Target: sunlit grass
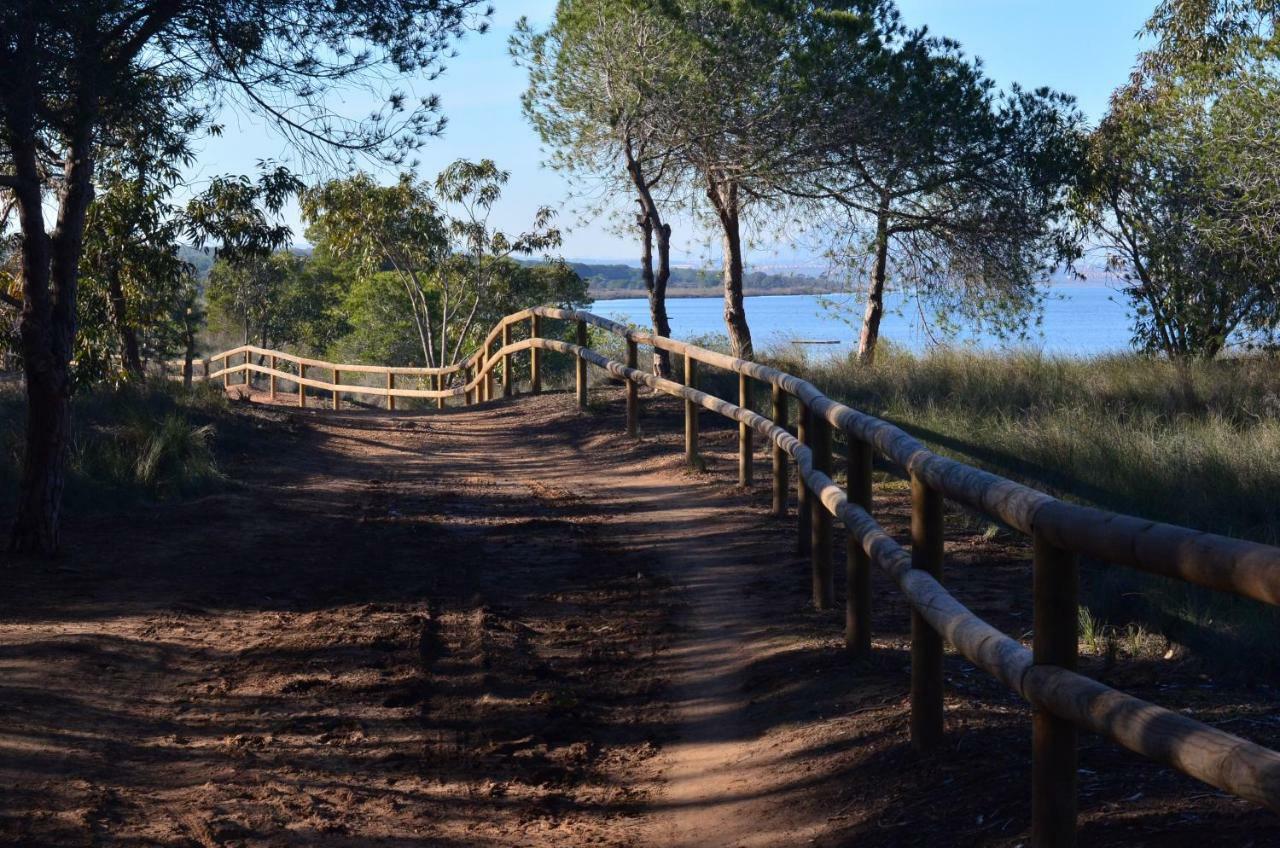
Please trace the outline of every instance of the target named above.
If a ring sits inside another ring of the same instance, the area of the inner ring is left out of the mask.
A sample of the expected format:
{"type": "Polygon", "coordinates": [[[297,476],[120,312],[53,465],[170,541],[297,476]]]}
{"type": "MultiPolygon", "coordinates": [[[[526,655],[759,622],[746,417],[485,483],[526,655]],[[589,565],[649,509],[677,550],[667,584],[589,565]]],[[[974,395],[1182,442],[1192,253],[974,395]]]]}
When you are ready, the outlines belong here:
{"type": "MultiPolygon", "coordinates": [[[[945,350],[921,356],[888,349],[871,369],[851,359],[812,361],[789,351],[771,357],[771,364],[807,378],[833,398],[902,426],[940,452],[1076,502],[1205,530],[1274,544],[1280,542],[1280,358],[1255,356],[1182,364],[1132,354],[1076,359],[1025,352],[994,354],[945,350]]],[[[1086,570],[1084,592],[1099,631],[1123,646],[1131,629],[1214,650],[1224,649],[1240,659],[1280,665],[1280,655],[1271,638],[1280,616],[1261,605],[1111,566],[1093,565],[1086,570]]]]}

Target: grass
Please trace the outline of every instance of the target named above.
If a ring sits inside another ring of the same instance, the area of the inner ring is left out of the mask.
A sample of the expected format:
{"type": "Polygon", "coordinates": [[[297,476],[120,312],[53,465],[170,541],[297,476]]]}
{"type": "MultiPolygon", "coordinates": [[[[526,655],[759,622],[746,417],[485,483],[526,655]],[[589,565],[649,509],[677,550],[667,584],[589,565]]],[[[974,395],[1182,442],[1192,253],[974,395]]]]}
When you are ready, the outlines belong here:
{"type": "MultiPolygon", "coordinates": [[[[919,357],[889,348],[873,368],[860,367],[853,359],[814,361],[790,351],[777,353],[770,363],[811,380],[831,397],[900,425],[939,452],[1080,503],[1270,544],[1280,543],[1280,357],[1255,356],[1182,364],[1133,355],[1073,359],[1028,352],[993,354],[946,350],[919,357]]],[[[1087,567],[1084,596],[1101,629],[1122,635],[1130,625],[1220,655],[1280,669],[1280,649],[1271,646],[1280,615],[1260,604],[1113,567],[1087,567]]]]}
{"type": "MultiPolygon", "coordinates": [[[[163,500],[198,494],[221,485],[225,479],[217,465],[216,445],[223,435],[236,428],[228,411],[228,402],[219,385],[196,384],[190,392],[167,380],[114,388],[84,390],[74,398],[66,498],[71,507],[82,507],[109,499],[113,503],[163,500]]],[[[8,384],[0,394],[0,498],[12,499],[22,457],[24,401],[20,385],[8,384]]]]}

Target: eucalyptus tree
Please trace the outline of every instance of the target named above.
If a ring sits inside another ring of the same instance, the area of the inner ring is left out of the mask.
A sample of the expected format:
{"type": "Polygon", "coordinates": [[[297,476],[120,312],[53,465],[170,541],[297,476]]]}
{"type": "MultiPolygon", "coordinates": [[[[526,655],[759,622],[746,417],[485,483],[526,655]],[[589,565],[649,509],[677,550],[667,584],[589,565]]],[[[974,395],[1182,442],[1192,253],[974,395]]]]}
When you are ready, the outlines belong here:
{"type": "Polygon", "coordinates": [[[797,197],[835,205],[855,228],[865,223],[870,243],[849,245],[857,256],[869,258],[870,274],[858,356],[865,365],[874,361],[891,264],[898,283],[947,314],[952,310],[1002,331],[1015,332],[1040,301],[1039,285],[1054,267],[1076,256],[1069,209],[1069,189],[1080,162],[1081,118],[1069,98],[1046,90],[997,92],[976,61],[966,58],[955,42],[904,28],[890,2],[863,3],[861,14],[828,14],[811,17],[803,55],[809,116],[796,124],[803,138],[796,144],[788,191],[797,197]]]}
{"type": "Polygon", "coordinates": [[[95,199],[90,206],[80,273],[81,282],[74,376],[77,384],[96,382],[113,374],[130,379],[142,378],[145,354],[166,353],[156,341],[167,336],[164,329],[172,317],[172,305],[182,298],[191,271],[179,255],[179,242],[184,225],[177,211],[144,171],[131,174],[109,173],[99,183],[95,199]]]}
{"type": "Polygon", "coordinates": [[[1145,33],[1157,39],[1157,45],[1140,56],[1140,67],[1147,73],[1166,74],[1171,71],[1202,76],[1226,75],[1267,55],[1274,56],[1280,46],[1280,33],[1276,30],[1280,17],[1280,2],[1276,0],[1161,0],[1144,28],[1145,33]]]}
{"type": "MultiPolygon", "coordinates": [[[[511,235],[490,225],[492,210],[510,176],[488,159],[477,162],[458,160],[446,167],[430,184],[404,173],[394,185],[381,186],[365,173],[328,182],[302,193],[302,209],[310,240],[338,259],[354,261],[365,276],[391,271],[397,280],[419,341],[423,362],[429,367],[443,367],[460,361],[472,326],[493,294],[498,270],[513,256],[527,256],[559,246],[561,235],[552,224],[553,212],[545,206],[536,210],[530,230],[511,235]]],[[[381,287],[363,287],[370,292],[381,287]]]]}
{"type": "MultiPolygon", "coordinates": [[[[526,116],[540,136],[551,165],[576,182],[580,190],[607,206],[621,197],[633,199],[639,209],[634,219],[640,235],[642,276],[647,293],[653,331],[662,337],[671,335],[665,300],[670,273],[671,227],[662,214],[663,202],[680,180],[682,138],[674,129],[668,115],[679,111],[674,101],[693,72],[688,61],[690,40],[672,17],[646,0],[560,0],[553,21],[545,31],[537,31],[522,17],[510,42],[512,55],[529,70],[529,83],[521,102],[526,116]]],[[[653,369],[660,377],[669,375],[669,353],[654,349],[653,369]]]]}
{"type": "Polygon", "coordinates": [[[362,173],[326,182],[302,193],[302,211],[310,241],[337,259],[352,261],[364,276],[389,270],[403,295],[424,364],[430,368],[441,364],[446,352],[451,315],[447,307],[435,315],[429,293],[434,283],[432,275],[448,253],[448,235],[445,221],[429,186],[406,172],[392,185],[379,185],[370,175],[362,173]]]}
{"type": "Polygon", "coordinates": [[[174,123],[222,97],[266,117],[295,144],[314,153],[365,154],[399,162],[441,125],[436,104],[431,98],[410,102],[402,92],[390,92],[384,108],[354,120],[333,109],[354,88],[377,94],[388,74],[437,70],[449,46],[483,12],[473,0],[371,0],[354,5],[310,0],[264,4],[256,0],[87,0],[53,3],[42,0],[14,0],[0,5],[0,185],[17,200],[23,301],[20,337],[28,404],[19,494],[10,548],[20,552],[51,552],[55,550],[70,430],[70,364],[75,345],[78,282],[86,219],[93,194],[98,148],[114,134],[140,123],[138,116],[164,106],[174,123]],[[156,75],[173,80],[169,94],[157,102],[156,75]]]}
{"type": "Polygon", "coordinates": [[[239,333],[244,344],[257,344],[262,347],[288,347],[306,343],[313,349],[321,349],[333,336],[333,311],[341,295],[334,281],[313,267],[313,263],[290,251],[279,251],[270,255],[242,256],[233,261],[218,259],[211,267],[204,287],[213,329],[224,329],[239,333]]]}
{"type": "Polygon", "coordinates": [[[1274,33],[1265,10],[1276,11],[1272,3],[1240,3],[1165,3],[1152,20],[1162,43],[1141,58],[1131,81],[1113,96],[1111,110],[1091,138],[1088,174],[1077,195],[1078,212],[1096,242],[1106,251],[1108,265],[1120,278],[1135,314],[1134,341],[1139,347],[1178,358],[1215,356],[1231,342],[1272,342],[1280,322],[1280,82],[1274,33]]]}
{"type": "Polygon", "coordinates": [[[515,256],[527,257],[557,249],[562,241],[561,231],[554,225],[555,211],[546,205],[536,208],[530,229],[516,234],[509,234],[490,225],[493,209],[510,177],[510,172],[498,168],[492,160],[485,159],[475,162],[458,159],[437,174],[434,188],[443,208],[452,262],[439,276],[441,310],[461,320],[450,350],[442,338],[440,345],[443,364],[455,364],[462,358],[466,339],[482,308],[493,299],[502,268],[515,256]]]}

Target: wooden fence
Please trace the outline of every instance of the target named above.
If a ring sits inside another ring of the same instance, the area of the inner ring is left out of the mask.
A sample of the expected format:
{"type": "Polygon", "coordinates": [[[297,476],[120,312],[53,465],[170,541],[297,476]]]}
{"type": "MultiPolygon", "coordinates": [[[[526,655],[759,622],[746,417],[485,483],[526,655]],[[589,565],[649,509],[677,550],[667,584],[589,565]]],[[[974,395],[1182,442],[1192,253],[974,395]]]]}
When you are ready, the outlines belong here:
{"type": "Polygon", "coordinates": [[[539,392],[541,352],[553,351],[576,359],[576,403],[587,404],[587,368],[595,365],[626,384],[626,432],[636,435],[640,385],[685,400],[685,454],[697,458],[699,410],[709,410],[739,423],[739,479],[751,483],[753,440],[758,435],[772,444],[773,513],[787,512],[788,460],[797,466],[799,548],[811,556],[813,603],[820,609],[834,606],[832,518],[847,527],[845,638],[849,651],[863,655],[871,648],[870,568],[877,565],[892,577],[912,607],[910,709],[911,742],[926,751],[943,740],[943,641],[1032,704],[1032,843],[1039,848],[1076,845],[1077,728],[1091,731],[1223,791],[1280,812],[1280,753],[1109,687],[1075,672],[1078,647],[1078,559],[1081,555],[1273,604],[1280,604],[1280,549],[1063,502],[1036,490],[935,454],[900,428],[829,399],[808,382],[778,370],[635,329],[586,312],[540,307],[504,317],[473,356],[450,369],[394,368],[326,363],[247,346],[213,356],[222,366],[203,375],[226,380],[235,372],[259,373],[299,384],[299,404],[306,403],[301,386],[331,391],[336,408],[340,392],[385,397],[392,408],[396,397],[436,398],[461,397],[468,403],[493,398],[495,373],[500,367],[503,397],[515,392],[511,356],[526,349],[531,355],[530,388],[539,392]],[[950,500],[1031,537],[1033,545],[1033,642],[1031,650],[986,623],[956,600],[943,586],[943,500],[950,500]],[[872,517],[871,468],[876,455],[910,482],[912,509],[910,550],[897,544],[872,517]],[[660,378],[638,367],[639,344],[684,356],[684,383],[660,378]],[[696,388],[701,364],[738,374],[737,404],[696,388]],[[626,363],[615,361],[587,346],[589,325],[625,341],[626,363]],[[832,480],[832,430],[843,432],[849,444],[846,487],[832,480]],[[541,319],[572,322],[576,343],[543,337],[541,319]],[[341,385],[342,372],[385,374],[385,388],[341,385]],[[750,410],[755,382],[771,387],[771,418],[750,410]],[[432,389],[396,389],[395,375],[432,379],[432,389]],[[329,369],[332,383],[306,378],[306,368],[329,369]],[[513,341],[513,328],[528,321],[527,337],[513,341]],[[297,374],[277,370],[281,360],[295,364],[297,374]],[[791,403],[796,407],[794,434],[788,430],[791,403]],[[271,359],[269,367],[250,361],[255,356],[271,359]]]}
{"type": "MultiPolygon", "coordinates": [[[[510,397],[514,391],[516,378],[512,368],[511,356],[522,350],[529,350],[531,359],[530,383],[533,392],[541,392],[541,349],[529,342],[540,335],[542,315],[538,310],[526,310],[503,319],[488,336],[481,348],[458,364],[435,368],[377,366],[339,363],[307,358],[246,344],[201,360],[197,379],[222,379],[227,388],[233,385],[232,375],[243,375],[239,380],[242,385],[249,383],[252,373],[267,376],[269,396],[274,400],[278,398],[280,381],[293,383],[299,407],[307,405],[306,388],[328,392],[332,409],[340,409],[342,394],[384,398],[388,408],[394,410],[397,398],[435,399],[438,407],[443,409],[448,398],[462,397],[467,405],[495,398],[495,382],[500,376],[502,397],[510,397]],[[371,374],[383,377],[383,386],[370,386],[342,382],[342,374],[371,374]],[[528,320],[530,337],[513,343],[513,327],[528,320]],[[410,378],[414,383],[431,385],[430,389],[397,387],[397,378],[410,378]],[[315,379],[314,371],[327,372],[330,380],[315,379]],[[291,365],[295,371],[280,370],[283,363],[291,365]],[[502,347],[495,352],[493,348],[499,341],[502,347]]],[[[166,362],[166,370],[182,369],[182,362],[166,362]]]]}

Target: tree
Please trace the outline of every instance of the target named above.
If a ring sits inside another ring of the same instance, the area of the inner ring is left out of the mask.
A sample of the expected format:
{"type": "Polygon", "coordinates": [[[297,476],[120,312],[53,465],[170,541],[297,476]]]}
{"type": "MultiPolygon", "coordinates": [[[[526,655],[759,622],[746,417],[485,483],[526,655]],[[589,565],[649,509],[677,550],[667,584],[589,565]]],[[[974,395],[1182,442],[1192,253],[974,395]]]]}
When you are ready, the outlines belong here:
{"type": "MultiPolygon", "coordinates": [[[[465,353],[464,344],[483,309],[491,303],[498,273],[512,256],[532,254],[559,246],[560,232],[550,225],[554,212],[545,206],[536,211],[532,229],[514,236],[489,227],[489,217],[510,175],[488,160],[473,162],[457,160],[444,169],[430,186],[405,173],[393,186],[378,186],[367,174],[330,182],[304,193],[302,205],[308,238],[336,258],[354,262],[366,276],[390,271],[401,286],[426,367],[455,365],[465,353]]],[[[361,289],[385,292],[384,280],[361,289]]]]}
{"type": "Polygon", "coordinates": [[[320,351],[338,335],[333,313],[341,295],[336,283],[319,264],[287,251],[281,251],[268,256],[243,257],[232,261],[220,258],[211,267],[206,283],[206,296],[214,327],[239,332],[244,344],[256,344],[261,347],[285,348],[304,345],[320,351]]]}
{"type": "Polygon", "coordinates": [[[891,267],[899,283],[933,304],[945,317],[953,308],[967,318],[1007,332],[1016,330],[1039,301],[1039,285],[1055,267],[1076,255],[1068,211],[1068,190],[1079,160],[1081,118],[1069,98],[1043,89],[997,95],[978,62],[967,59],[954,42],[903,28],[891,2],[867,2],[855,13],[819,15],[808,20],[800,58],[805,86],[797,106],[808,113],[795,121],[799,134],[788,191],[796,197],[833,204],[855,231],[870,230],[869,243],[854,241],[845,248],[870,260],[870,279],[859,344],[859,360],[873,363],[891,267]]]}
{"type": "Polygon", "coordinates": [[[434,368],[445,357],[449,316],[445,311],[436,318],[428,295],[431,284],[426,275],[441,262],[448,250],[446,227],[429,187],[405,173],[391,186],[379,186],[369,175],[361,173],[344,179],[331,180],[302,194],[302,214],[308,225],[307,238],[330,256],[352,262],[358,271],[366,276],[388,271],[401,287],[407,302],[406,316],[412,320],[412,330],[420,346],[421,361],[434,368]]]}
{"type": "Polygon", "coordinates": [[[191,113],[190,103],[209,104],[227,97],[271,119],[296,145],[316,153],[368,154],[399,162],[440,125],[435,102],[429,98],[410,106],[401,92],[391,92],[383,109],[364,119],[349,119],[333,111],[336,95],[353,86],[375,91],[384,72],[435,71],[446,48],[474,18],[476,0],[373,0],[359,4],[295,1],[264,6],[255,0],[158,0],[149,3],[16,1],[0,5],[0,187],[13,194],[18,209],[23,295],[20,338],[27,393],[26,435],[17,510],[10,546],[15,552],[55,551],[70,425],[71,361],[75,345],[79,270],[99,148],[160,110],[177,126],[191,113]],[[46,199],[54,213],[52,230],[45,223],[46,199]]]}
{"type": "Polygon", "coordinates": [[[1140,70],[1146,74],[1161,75],[1175,72],[1205,77],[1228,76],[1235,70],[1253,64],[1261,57],[1276,54],[1280,37],[1276,25],[1280,18],[1280,3],[1275,0],[1162,0],[1146,24],[1145,33],[1159,39],[1155,49],[1146,51],[1140,58],[1140,70]]]}
{"type": "Polygon", "coordinates": [[[1267,63],[1255,61],[1208,75],[1181,73],[1146,63],[1127,86],[1113,97],[1111,110],[1092,137],[1088,175],[1077,194],[1078,214],[1106,253],[1108,264],[1120,277],[1135,312],[1134,342],[1140,347],[1176,358],[1216,356],[1234,337],[1242,341],[1270,341],[1280,323],[1280,83],[1267,63]]]}
{"type": "MultiPolygon", "coordinates": [[[[561,243],[561,232],[551,224],[556,214],[549,206],[536,209],[531,229],[514,236],[490,227],[491,212],[509,178],[510,172],[498,169],[492,159],[477,161],[455,160],[436,177],[435,191],[445,205],[446,222],[450,240],[451,265],[459,269],[456,273],[448,268],[439,276],[441,311],[446,315],[464,317],[447,365],[457,363],[463,355],[463,344],[482,307],[495,301],[494,290],[513,256],[527,256],[558,248],[561,243]]],[[[442,338],[441,351],[447,349],[442,338]]]]}
{"type": "Polygon", "coordinates": [[[777,176],[788,171],[794,135],[799,128],[795,120],[795,95],[801,82],[793,59],[798,42],[798,25],[811,11],[806,7],[784,3],[730,3],[719,0],[688,0],[670,13],[688,33],[689,72],[663,93],[672,105],[666,118],[688,170],[688,188],[705,198],[721,236],[725,323],[734,356],[750,359],[754,352],[743,300],[743,219],[749,206],[757,206],[761,215],[782,202],[777,176]]]}
{"type": "MultiPolygon", "coordinates": [[[[347,292],[340,310],[348,317],[350,332],[335,342],[334,352],[342,358],[399,365],[411,365],[420,361],[408,301],[400,284],[392,271],[358,275],[347,292]]],[[[586,282],[563,262],[531,264],[506,259],[495,263],[488,292],[460,345],[464,354],[475,350],[493,325],[505,315],[533,305],[555,304],[570,308],[585,306],[589,301],[586,282]]],[[[453,273],[462,273],[466,268],[457,260],[449,260],[453,273]]]]}
{"type": "Polygon", "coordinates": [[[182,299],[192,272],[180,257],[178,240],[183,224],[155,186],[143,175],[127,176],[114,172],[106,176],[89,211],[84,250],[81,261],[81,289],[78,307],[79,329],[76,340],[75,379],[78,384],[95,382],[117,372],[116,362],[120,365],[121,376],[136,379],[143,375],[144,357],[150,354],[166,355],[171,338],[165,331],[172,318],[174,304],[182,299]]]}
{"type": "Polygon", "coordinates": [[[143,375],[143,347],[169,319],[171,307],[190,271],[178,257],[178,238],[185,225],[180,211],[170,203],[169,196],[181,180],[180,167],[193,161],[188,138],[207,116],[199,109],[188,110],[176,121],[165,103],[181,80],[150,75],[143,81],[155,94],[135,115],[139,123],[114,129],[109,140],[98,145],[95,196],[88,209],[80,268],[82,302],[77,310],[79,323],[75,372],[77,383],[92,382],[115,370],[114,363],[120,362],[122,376],[137,379],[143,375]],[[107,340],[114,335],[116,351],[107,340]]]}
{"type": "MultiPolygon", "coordinates": [[[[688,39],[672,19],[642,0],[565,0],[558,4],[554,21],[544,32],[535,32],[522,17],[511,40],[511,53],[529,69],[529,85],[522,98],[524,112],[550,153],[550,163],[606,205],[623,195],[635,200],[639,210],[634,219],[641,236],[641,268],[655,334],[671,335],[665,300],[670,273],[671,228],[661,213],[662,199],[678,182],[680,138],[670,135],[667,115],[673,105],[668,98],[688,76],[688,39]],[[656,240],[657,265],[653,253],[656,240]]],[[[669,353],[654,349],[654,373],[669,377],[669,353]]]]}

